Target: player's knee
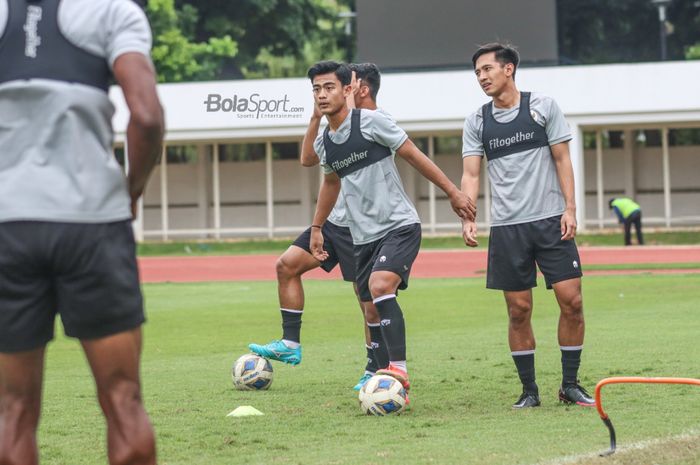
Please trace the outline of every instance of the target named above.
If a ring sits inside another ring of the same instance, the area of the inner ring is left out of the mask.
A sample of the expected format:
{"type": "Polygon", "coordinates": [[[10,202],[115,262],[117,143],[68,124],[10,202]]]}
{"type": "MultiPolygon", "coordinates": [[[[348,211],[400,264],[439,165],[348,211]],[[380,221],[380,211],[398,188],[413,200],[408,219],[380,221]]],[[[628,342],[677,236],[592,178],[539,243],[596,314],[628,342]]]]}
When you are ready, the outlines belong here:
{"type": "Polygon", "coordinates": [[[373,298],[373,299],[390,294],[395,293],[395,290],[391,283],[387,280],[378,279],[370,281],[369,286],[370,292],[373,298]]]}
{"type": "Polygon", "coordinates": [[[276,271],[278,279],[288,279],[292,277],[296,274],[295,268],[289,259],[283,255],[277,259],[276,266],[276,271]]]}
{"type": "Polygon", "coordinates": [[[532,309],[528,302],[516,302],[508,304],[508,312],[510,323],[515,326],[524,324],[529,320],[532,309]]]}
{"type": "Polygon", "coordinates": [[[572,296],[565,301],[561,307],[562,309],[562,313],[566,314],[568,317],[572,318],[583,319],[583,301],[582,296],[580,293],[572,296]]]}
{"type": "Polygon", "coordinates": [[[570,306],[575,313],[582,314],[583,312],[583,302],[582,295],[580,294],[576,294],[571,300],[570,306]]]}

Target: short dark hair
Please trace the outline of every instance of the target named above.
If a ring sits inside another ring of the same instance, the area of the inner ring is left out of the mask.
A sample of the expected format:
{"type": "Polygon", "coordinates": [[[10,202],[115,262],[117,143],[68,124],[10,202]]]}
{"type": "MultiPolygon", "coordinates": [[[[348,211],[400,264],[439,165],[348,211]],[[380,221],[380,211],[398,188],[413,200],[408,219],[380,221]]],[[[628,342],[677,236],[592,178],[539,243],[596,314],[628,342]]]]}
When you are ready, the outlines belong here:
{"type": "Polygon", "coordinates": [[[312,82],[316,76],[325,74],[334,73],[343,86],[349,85],[351,83],[352,75],[350,68],[346,64],[333,61],[322,61],[315,64],[309,68],[307,75],[312,82]]]}
{"type": "Polygon", "coordinates": [[[472,57],[472,62],[475,69],[476,67],[476,62],[480,56],[493,52],[495,53],[495,59],[502,65],[510,63],[514,65],[513,78],[515,78],[515,73],[520,61],[519,55],[515,47],[510,44],[503,44],[496,42],[481,45],[472,57]]]}
{"type": "Polygon", "coordinates": [[[356,78],[359,79],[366,83],[370,91],[370,96],[373,101],[375,101],[380,88],[381,80],[380,72],[376,64],[372,63],[368,63],[356,64],[354,63],[349,65],[350,69],[356,73],[356,78]]]}
{"type": "Polygon", "coordinates": [[[610,198],[608,203],[609,207],[609,209],[612,209],[613,207],[613,202],[617,199],[613,198],[610,198]]]}

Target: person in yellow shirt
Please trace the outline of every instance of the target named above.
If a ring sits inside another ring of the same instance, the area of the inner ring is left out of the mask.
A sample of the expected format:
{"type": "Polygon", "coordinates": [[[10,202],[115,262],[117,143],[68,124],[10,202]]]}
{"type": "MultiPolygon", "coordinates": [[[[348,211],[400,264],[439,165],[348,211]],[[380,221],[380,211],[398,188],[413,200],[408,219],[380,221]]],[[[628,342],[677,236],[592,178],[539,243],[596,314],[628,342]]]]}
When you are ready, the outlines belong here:
{"type": "Polygon", "coordinates": [[[625,245],[627,246],[631,245],[631,230],[632,224],[634,224],[638,243],[640,245],[644,244],[642,232],[642,213],[640,205],[633,201],[632,199],[624,197],[617,198],[611,198],[609,201],[609,208],[612,209],[618,218],[619,222],[624,225],[624,233],[625,245]]]}

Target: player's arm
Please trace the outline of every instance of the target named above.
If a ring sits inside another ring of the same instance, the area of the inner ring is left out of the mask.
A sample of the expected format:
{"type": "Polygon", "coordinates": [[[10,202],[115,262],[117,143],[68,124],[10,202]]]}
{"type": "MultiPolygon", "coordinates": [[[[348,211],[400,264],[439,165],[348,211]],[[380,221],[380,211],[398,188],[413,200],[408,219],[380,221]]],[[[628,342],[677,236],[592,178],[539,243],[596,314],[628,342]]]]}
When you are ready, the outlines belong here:
{"type": "Polygon", "coordinates": [[[410,139],[407,139],[398,149],[396,153],[404,159],[427,179],[437,186],[447,194],[453,209],[460,218],[474,220],[476,213],[476,207],[471,198],[457,188],[449,179],[440,168],[421,151],[415,145],[410,139]]]}
{"type": "Polygon", "coordinates": [[[316,103],[314,103],[314,111],[303,139],[300,160],[301,164],[306,167],[311,167],[317,165],[320,161],[319,157],[314,148],[313,144],[317,136],[320,127],[320,123],[322,115],[316,103]]]}
{"type": "Polygon", "coordinates": [[[562,240],[569,240],[575,237],[577,225],[576,218],[576,209],[574,179],[573,169],[570,156],[568,140],[551,146],[551,150],[555,165],[562,193],[564,197],[566,208],[561,220],[561,226],[562,240]]]}
{"type": "Polygon", "coordinates": [[[164,129],[164,115],[156,90],[156,78],[155,71],[149,59],[141,53],[129,52],[119,56],[113,64],[113,72],[117,82],[121,86],[130,114],[127,130],[127,140],[129,167],[127,178],[132,205],[132,215],[136,216],[136,203],[144,191],[147,181],[161,154],[164,129]]]}
{"type": "Polygon", "coordinates": [[[320,188],[315,212],[311,228],[310,249],[313,256],[319,261],[323,261],[328,257],[328,253],[323,248],[323,236],[321,232],[322,227],[336,203],[341,187],[341,180],[335,172],[325,174],[320,188]]]}
{"type": "Polygon", "coordinates": [[[625,220],[624,217],[621,212],[617,206],[616,206],[612,208],[614,209],[613,210],[616,215],[618,219],[619,223],[624,223],[625,220]]]}
{"type": "MultiPolygon", "coordinates": [[[[470,199],[477,199],[479,190],[479,180],[481,168],[481,156],[467,156],[463,158],[463,172],[461,182],[461,189],[470,199]]],[[[477,235],[477,229],[475,219],[473,221],[467,220],[463,220],[462,231],[463,238],[467,246],[474,247],[478,246],[477,235]]]]}

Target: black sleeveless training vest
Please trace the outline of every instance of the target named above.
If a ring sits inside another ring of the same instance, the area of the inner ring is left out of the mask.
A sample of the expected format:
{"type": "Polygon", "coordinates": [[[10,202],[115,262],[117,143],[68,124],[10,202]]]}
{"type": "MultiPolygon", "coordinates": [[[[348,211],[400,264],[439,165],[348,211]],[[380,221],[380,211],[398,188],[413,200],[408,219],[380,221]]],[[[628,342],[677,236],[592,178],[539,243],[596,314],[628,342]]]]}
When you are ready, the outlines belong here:
{"type": "Polygon", "coordinates": [[[341,178],[353,172],[368,166],[392,155],[390,148],[372,141],[369,141],[362,136],[360,125],[361,125],[361,109],[353,109],[351,116],[351,128],[350,135],[345,143],[337,144],[332,142],[329,136],[330,127],[327,126],[323,134],[323,141],[326,154],[326,162],[341,178]]]}
{"type": "Polygon", "coordinates": [[[518,114],[513,120],[507,123],[500,123],[493,117],[491,101],[483,106],[482,111],[483,119],[482,142],[486,156],[489,161],[509,155],[549,145],[548,138],[545,129],[532,118],[530,107],[530,92],[520,92],[520,104],[518,114]]]}
{"type": "Polygon", "coordinates": [[[107,91],[110,83],[111,73],[106,59],[90,53],[72,44],[61,32],[58,25],[58,9],[61,0],[8,0],[8,21],[4,32],[0,39],[0,84],[13,80],[36,79],[46,79],[87,85],[107,91]]]}

